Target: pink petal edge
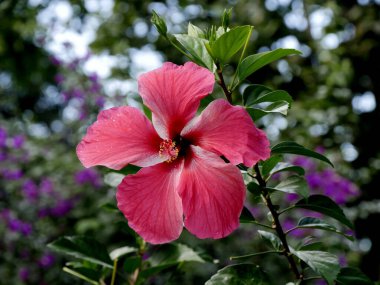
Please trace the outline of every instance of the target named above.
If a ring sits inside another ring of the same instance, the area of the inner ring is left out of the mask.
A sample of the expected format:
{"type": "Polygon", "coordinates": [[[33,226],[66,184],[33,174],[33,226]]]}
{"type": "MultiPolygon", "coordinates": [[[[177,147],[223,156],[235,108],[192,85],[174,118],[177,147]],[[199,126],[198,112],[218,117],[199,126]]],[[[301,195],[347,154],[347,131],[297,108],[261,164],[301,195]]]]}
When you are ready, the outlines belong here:
{"type": "Polygon", "coordinates": [[[180,135],[188,139],[194,144],[199,146],[204,149],[215,153],[219,155],[224,155],[231,163],[236,165],[242,163],[249,167],[253,166],[260,160],[264,160],[270,157],[270,143],[266,136],[265,132],[257,128],[246,110],[240,106],[234,106],[223,99],[217,99],[209,104],[202,113],[187,124],[180,135]]]}
{"type": "Polygon", "coordinates": [[[224,162],[220,157],[197,146],[191,146],[185,161],[184,167],[181,175],[179,187],[179,195],[181,196],[185,218],[185,226],[188,230],[199,238],[212,238],[217,239],[227,236],[239,226],[239,217],[241,213],[246,193],[244,182],[241,173],[234,165],[224,162]]]}
{"type": "Polygon", "coordinates": [[[161,137],[165,139],[173,139],[194,116],[199,106],[200,100],[212,92],[215,80],[212,72],[191,62],[187,62],[184,66],[179,66],[166,61],[162,67],[144,74],[138,78],[139,92],[145,104],[152,112],[152,120],[156,130],[161,137]]]}
{"type": "Polygon", "coordinates": [[[178,238],[183,228],[183,213],[181,201],[177,191],[178,184],[183,162],[183,160],[171,163],[162,163],[154,166],[141,169],[137,174],[126,176],[118,187],[116,195],[118,208],[122,211],[128,221],[129,226],[133,229],[146,241],[153,244],[158,244],[170,242],[178,238]]]}
{"type": "Polygon", "coordinates": [[[161,139],[154,129],[151,123],[140,110],[127,106],[117,107],[102,111],[99,115],[96,122],[88,128],[87,133],[78,145],[76,149],[78,157],[82,163],[86,168],[96,165],[103,165],[115,169],[120,169],[130,163],[141,167],[150,166],[162,162],[165,158],[159,156],[159,147],[161,139]]]}

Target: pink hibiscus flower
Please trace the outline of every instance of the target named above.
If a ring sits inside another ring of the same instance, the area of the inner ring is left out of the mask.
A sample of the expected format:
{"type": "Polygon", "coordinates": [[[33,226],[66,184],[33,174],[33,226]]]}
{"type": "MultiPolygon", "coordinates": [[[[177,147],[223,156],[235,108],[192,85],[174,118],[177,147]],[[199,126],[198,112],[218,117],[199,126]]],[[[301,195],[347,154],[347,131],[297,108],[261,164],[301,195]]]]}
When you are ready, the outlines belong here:
{"type": "Polygon", "coordinates": [[[133,164],[143,168],[133,175],[126,176],[118,187],[116,196],[119,208],[125,216],[130,226],[148,242],[157,244],[169,242],[178,238],[184,225],[190,232],[200,238],[221,238],[226,236],[238,227],[240,215],[245,198],[245,187],[241,173],[235,165],[241,163],[251,166],[270,155],[269,142],[264,132],[256,128],[249,115],[243,107],[233,106],[224,99],[218,99],[209,104],[199,116],[195,117],[201,99],[213,91],[214,75],[208,70],[188,61],[183,67],[167,62],[160,68],[144,74],[138,79],[139,91],[145,104],[152,112],[152,123],[136,108],[125,106],[102,111],[93,125],[89,127],[87,133],[77,148],[77,155],[85,167],[102,165],[115,169],[120,169],[128,164],[133,164]],[[226,163],[220,156],[224,155],[231,163],[226,163]]]}

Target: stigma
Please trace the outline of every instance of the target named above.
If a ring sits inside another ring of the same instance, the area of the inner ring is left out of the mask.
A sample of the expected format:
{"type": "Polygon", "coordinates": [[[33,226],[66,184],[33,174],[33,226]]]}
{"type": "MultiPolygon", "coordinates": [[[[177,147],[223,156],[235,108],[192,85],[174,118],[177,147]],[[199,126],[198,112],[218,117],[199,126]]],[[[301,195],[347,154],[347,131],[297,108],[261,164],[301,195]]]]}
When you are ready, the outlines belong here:
{"type": "Polygon", "coordinates": [[[168,163],[172,162],[177,159],[179,152],[179,150],[177,146],[176,147],[176,142],[171,140],[172,139],[166,139],[161,142],[159,150],[159,156],[167,158],[166,162],[168,163]]]}

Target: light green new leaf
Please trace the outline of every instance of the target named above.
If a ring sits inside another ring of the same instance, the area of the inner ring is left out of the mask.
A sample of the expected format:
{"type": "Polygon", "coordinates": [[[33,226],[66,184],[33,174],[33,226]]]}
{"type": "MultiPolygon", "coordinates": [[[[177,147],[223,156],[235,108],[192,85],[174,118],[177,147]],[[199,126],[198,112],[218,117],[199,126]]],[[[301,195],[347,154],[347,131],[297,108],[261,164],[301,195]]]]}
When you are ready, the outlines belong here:
{"type": "Polygon", "coordinates": [[[237,264],[235,265],[231,265],[224,268],[220,270],[207,281],[205,285],[270,285],[267,275],[262,271],[260,267],[253,264],[237,264]]]}
{"type": "Polygon", "coordinates": [[[290,176],[275,186],[273,187],[268,187],[268,189],[289,193],[298,194],[304,197],[308,197],[309,194],[307,182],[306,181],[303,177],[299,176],[290,176]]]}
{"type": "Polygon", "coordinates": [[[284,162],[280,162],[270,171],[270,175],[277,173],[289,171],[290,172],[294,172],[301,176],[305,175],[305,171],[302,167],[293,165],[289,163],[284,162]]]}
{"type": "Polygon", "coordinates": [[[111,251],[110,254],[111,259],[114,260],[120,258],[120,257],[137,251],[137,248],[132,247],[128,246],[124,246],[124,247],[117,248],[111,251]]]}
{"type": "Polygon", "coordinates": [[[207,50],[205,45],[207,42],[207,40],[187,35],[183,34],[175,34],[174,36],[176,39],[186,50],[193,58],[196,63],[202,66],[207,68],[213,72],[216,70],[213,60],[209,54],[207,50]]]}
{"type": "Polygon", "coordinates": [[[286,116],[290,105],[288,102],[284,101],[278,101],[271,104],[264,109],[254,108],[246,108],[246,109],[250,115],[253,121],[256,121],[265,116],[272,113],[280,113],[286,116]]]}
{"type": "Polygon", "coordinates": [[[194,37],[196,38],[200,38],[204,39],[205,37],[205,33],[198,27],[190,23],[188,25],[188,36],[194,37]]]}
{"type": "Polygon", "coordinates": [[[332,285],[338,274],[340,269],[339,264],[338,258],[334,255],[330,253],[322,251],[296,251],[291,248],[292,253],[307,264],[311,268],[317,273],[321,275],[328,283],[330,285],[332,285]]]}
{"type": "Polygon", "coordinates": [[[297,50],[293,49],[283,49],[282,48],[271,51],[264,52],[248,56],[240,63],[237,69],[237,74],[239,81],[237,85],[257,70],[274,61],[276,61],[286,56],[294,54],[301,54],[301,52],[297,50]]]}
{"type": "Polygon", "coordinates": [[[242,26],[231,29],[227,32],[223,34],[218,38],[211,45],[211,50],[213,58],[222,63],[227,63],[229,59],[239,51],[243,47],[251,33],[251,30],[254,28],[251,26],[242,26]]]}

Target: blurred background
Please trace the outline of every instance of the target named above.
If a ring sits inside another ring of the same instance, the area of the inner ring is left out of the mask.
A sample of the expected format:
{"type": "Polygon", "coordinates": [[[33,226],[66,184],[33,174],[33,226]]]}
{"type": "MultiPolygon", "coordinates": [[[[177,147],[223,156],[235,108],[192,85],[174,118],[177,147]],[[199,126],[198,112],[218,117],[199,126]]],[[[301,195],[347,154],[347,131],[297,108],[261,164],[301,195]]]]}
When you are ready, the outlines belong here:
{"type": "MultiPolygon", "coordinates": [[[[255,53],[282,47],[299,49],[303,55],[279,61],[255,73],[248,81],[289,91],[295,101],[287,119],[279,115],[268,116],[256,123],[267,132],[272,144],[289,139],[322,152],[335,163],[334,170],[302,158],[294,161],[308,169],[307,180],[312,191],[327,194],[343,207],[350,218],[355,221],[357,240],[353,243],[329,235],[326,239],[331,247],[341,254],[341,263],[358,266],[374,280],[379,280],[380,275],[380,139],[378,125],[380,121],[380,0],[312,1],[306,0],[224,1],[194,1],[176,0],[158,1],[84,0],[0,0],[0,284],[82,284],[61,270],[65,260],[47,249],[46,244],[62,235],[90,235],[110,246],[127,242],[131,239],[120,223],[126,223],[120,216],[101,206],[107,203],[115,204],[115,187],[122,177],[103,168],[84,169],[76,157],[75,147],[100,110],[121,105],[142,106],[137,93],[137,78],[140,73],[159,67],[165,60],[183,64],[186,59],[161,38],[150,22],[153,10],[165,18],[171,33],[186,33],[188,21],[205,29],[211,24],[220,25],[220,16],[225,8],[233,7],[231,25],[255,25],[248,52],[255,53]]],[[[181,268],[182,274],[176,280],[185,284],[202,284],[219,268],[229,262],[229,256],[254,252],[261,249],[256,229],[244,226],[233,235],[218,242],[197,240],[186,233],[179,239],[220,262],[200,266],[192,265],[192,271],[181,268]]],[[[286,263],[272,257],[252,260],[275,273],[286,271],[286,263]]],[[[164,275],[151,280],[149,284],[167,284],[164,275]]],[[[251,210],[259,215],[261,208],[252,201],[251,210]]],[[[233,75],[235,64],[226,69],[227,76],[233,75]]],[[[293,219],[283,221],[289,228],[297,220],[293,219]]],[[[294,233],[296,239],[305,233],[294,233]]],[[[235,94],[236,103],[242,100],[235,94]]]]}

